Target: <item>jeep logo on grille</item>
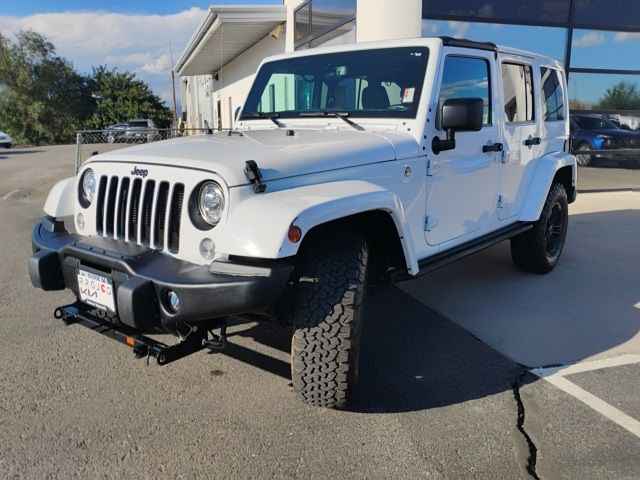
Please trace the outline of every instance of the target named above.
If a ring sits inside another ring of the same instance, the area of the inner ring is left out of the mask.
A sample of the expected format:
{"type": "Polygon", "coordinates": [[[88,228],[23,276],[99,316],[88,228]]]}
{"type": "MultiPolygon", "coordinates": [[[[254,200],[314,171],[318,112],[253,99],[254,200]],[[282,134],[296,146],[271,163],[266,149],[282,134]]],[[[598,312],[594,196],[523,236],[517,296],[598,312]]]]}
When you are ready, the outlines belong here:
{"type": "Polygon", "coordinates": [[[148,170],[146,169],[140,169],[136,167],[133,167],[135,168],[131,171],[131,175],[134,176],[139,176],[145,179],[148,174],[148,170]]]}

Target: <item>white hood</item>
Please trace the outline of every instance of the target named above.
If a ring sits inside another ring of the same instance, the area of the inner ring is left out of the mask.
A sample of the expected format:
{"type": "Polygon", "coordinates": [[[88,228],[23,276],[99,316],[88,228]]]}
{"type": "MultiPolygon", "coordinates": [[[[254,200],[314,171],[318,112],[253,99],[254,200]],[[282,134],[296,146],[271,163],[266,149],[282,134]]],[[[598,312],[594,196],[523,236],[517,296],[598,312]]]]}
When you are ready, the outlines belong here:
{"type": "Polygon", "coordinates": [[[252,160],[256,161],[265,182],[282,178],[418,156],[419,146],[416,140],[408,134],[389,132],[296,129],[294,136],[288,136],[286,129],[243,131],[243,136],[222,132],[207,136],[198,136],[151,143],[110,152],[90,158],[94,160],[147,164],[181,165],[213,171],[222,176],[230,187],[249,183],[244,174],[245,161],[252,160]]]}

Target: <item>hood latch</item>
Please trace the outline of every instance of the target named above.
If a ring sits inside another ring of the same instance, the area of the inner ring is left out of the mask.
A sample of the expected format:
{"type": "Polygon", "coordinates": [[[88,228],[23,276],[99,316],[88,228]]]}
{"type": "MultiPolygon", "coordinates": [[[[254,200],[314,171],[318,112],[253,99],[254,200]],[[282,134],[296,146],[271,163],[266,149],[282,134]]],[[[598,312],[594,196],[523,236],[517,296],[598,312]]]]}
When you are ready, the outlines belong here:
{"type": "Polygon", "coordinates": [[[266,186],[261,180],[262,176],[257,164],[254,160],[250,160],[245,162],[245,166],[244,171],[245,175],[249,181],[253,184],[253,189],[256,194],[262,193],[266,190],[266,186]]]}

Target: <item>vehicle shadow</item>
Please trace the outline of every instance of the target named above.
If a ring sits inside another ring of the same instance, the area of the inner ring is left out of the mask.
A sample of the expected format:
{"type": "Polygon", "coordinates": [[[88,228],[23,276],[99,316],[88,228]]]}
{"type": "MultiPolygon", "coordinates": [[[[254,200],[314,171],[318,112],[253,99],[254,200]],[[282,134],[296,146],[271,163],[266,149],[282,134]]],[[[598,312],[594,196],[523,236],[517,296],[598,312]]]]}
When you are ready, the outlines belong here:
{"type": "MultiPolygon", "coordinates": [[[[524,369],[481,342],[460,327],[437,314],[397,287],[389,287],[369,295],[365,313],[366,322],[362,336],[359,381],[355,400],[349,410],[370,413],[414,411],[455,404],[509,390],[524,369]]],[[[234,337],[246,337],[289,355],[291,330],[266,323],[254,323],[232,334],[224,354],[290,381],[290,363],[234,342],[234,337]]],[[[242,327],[242,319],[233,319],[232,326],[242,327]]]]}
{"type": "MultiPolygon", "coordinates": [[[[530,367],[554,364],[569,364],[618,347],[636,335],[640,329],[640,309],[633,306],[639,303],[640,261],[636,246],[640,228],[640,210],[620,210],[572,215],[570,233],[561,263],[550,275],[542,276],[519,272],[510,262],[507,242],[407,284],[380,290],[369,297],[365,308],[358,392],[351,410],[362,412],[408,412],[456,404],[511,390],[517,379],[530,367]],[[435,310],[455,319],[457,324],[439,314],[435,310]]],[[[289,363],[242,347],[232,347],[228,354],[289,380],[289,363]]],[[[285,353],[289,352],[290,331],[265,324],[259,324],[239,333],[285,353]]],[[[535,378],[527,374],[523,382],[534,382],[535,378]]]]}

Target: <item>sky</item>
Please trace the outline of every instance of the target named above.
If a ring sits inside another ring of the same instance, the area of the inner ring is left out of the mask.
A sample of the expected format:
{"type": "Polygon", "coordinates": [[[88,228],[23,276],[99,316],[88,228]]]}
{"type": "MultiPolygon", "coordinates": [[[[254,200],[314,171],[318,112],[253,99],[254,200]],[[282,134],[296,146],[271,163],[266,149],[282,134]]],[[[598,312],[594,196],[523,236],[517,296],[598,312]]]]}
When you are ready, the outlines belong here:
{"type": "MultiPolygon", "coordinates": [[[[134,72],[149,84],[156,94],[171,105],[171,48],[176,62],[193,34],[206,15],[206,10],[213,1],[216,5],[233,3],[278,4],[280,0],[191,0],[187,2],[160,0],[113,0],[109,1],[83,0],[0,0],[0,32],[11,37],[20,30],[31,29],[43,34],[56,46],[57,53],[71,61],[81,73],[90,73],[93,66],[104,65],[134,72]]],[[[180,100],[179,85],[177,81],[177,96],[180,100]]]]}

